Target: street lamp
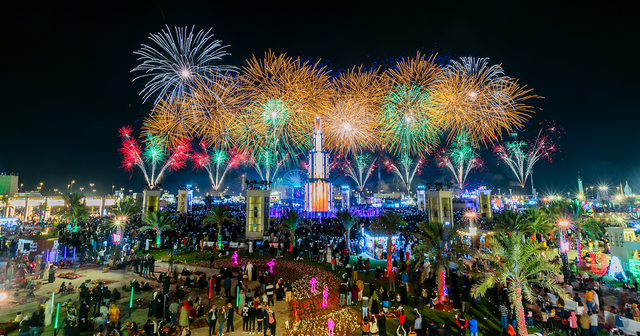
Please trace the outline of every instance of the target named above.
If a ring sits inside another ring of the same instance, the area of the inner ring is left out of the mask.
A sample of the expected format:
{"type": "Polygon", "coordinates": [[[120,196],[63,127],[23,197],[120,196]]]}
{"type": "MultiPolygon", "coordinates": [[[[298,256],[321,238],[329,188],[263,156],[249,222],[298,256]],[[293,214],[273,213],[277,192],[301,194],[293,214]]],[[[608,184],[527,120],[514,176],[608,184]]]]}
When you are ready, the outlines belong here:
{"type": "Polygon", "coordinates": [[[70,193],[74,192],[73,191],[73,190],[72,187],[73,189],[73,184],[75,184],[75,182],[76,181],[72,180],[70,186],[70,193]]]}
{"type": "Polygon", "coordinates": [[[567,254],[570,245],[569,241],[565,240],[566,229],[569,227],[570,223],[567,219],[563,219],[558,222],[560,229],[560,255],[562,260],[563,266],[563,272],[564,276],[568,279],[569,275],[569,267],[567,254]]]}
{"type": "Polygon", "coordinates": [[[94,183],[91,183],[89,184],[91,188],[90,188],[94,194],[95,192],[95,190],[93,190],[94,183]]]}
{"type": "Polygon", "coordinates": [[[469,211],[464,214],[464,216],[468,218],[469,222],[469,231],[471,238],[472,244],[472,248],[475,248],[475,242],[477,231],[477,227],[474,226],[474,221],[477,215],[477,213],[473,211],[469,211]]]}

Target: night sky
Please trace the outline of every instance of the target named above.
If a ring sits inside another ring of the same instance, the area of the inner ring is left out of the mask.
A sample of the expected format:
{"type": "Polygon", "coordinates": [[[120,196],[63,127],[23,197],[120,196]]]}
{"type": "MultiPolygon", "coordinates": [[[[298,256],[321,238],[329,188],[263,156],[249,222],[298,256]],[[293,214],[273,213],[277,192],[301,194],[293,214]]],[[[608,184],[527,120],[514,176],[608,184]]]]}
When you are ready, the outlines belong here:
{"type": "MultiPolygon", "coordinates": [[[[531,120],[532,129],[547,118],[565,127],[566,134],[558,141],[561,149],[552,163],[541,162],[534,168],[534,181],[539,192],[555,191],[560,192],[575,191],[578,171],[587,187],[607,183],[611,187],[628,180],[635,192],[640,192],[636,129],[639,121],[637,98],[640,69],[637,65],[640,30],[637,10],[605,1],[591,7],[588,2],[558,1],[545,5],[521,2],[462,1],[450,2],[365,2],[354,4],[301,1],[287,4],[270,2],[218,1],[197,2],[183,1],[131,1],[121,5],[90,1],[69,5],[62,1],[38,3],[13,1],[3,6],[2,29],[2,140],[0,144],[0,171],[19,173],[25,190],[34,190],[43,181],[45,191],[57,188],[64,192],[71,180],[76,180],[75,189],[94,183],[98,194],[110,193],[112,186],[140,191],[143,180],[138,170],[133,175],[120,169],[118,128],[125,125],[139,126],[151,107],[138,94],[145,82],[131,82],[135,75],[129,72],[138,64],[134,53],[149,36],[169,26],[195,26],[199,29],[211,29],[217,38],[230,45],[228,62],[240,66],[253,54],[263,55],[269,48],[278,53],[321,59],[336,72],[354,65],[392,60],[419,50],[456,58],[463,56],[489,57],[493,62],[503,64],[506,74],[535,89],[535,93],[546,98],[530,101],[538,110],[531,120]]],[[[522,193],[521,188],[509,186],[515,179],[505,165],[498,165],[494,155],[486,149],[482,155],[489,165],[483,173],[471,173],[469,181],[488,183],[522,193]]],[[[166,177],[163,186],[174,190],[179,185],[190,183],[205,189],[208,183],[205,172],[194,172],[189,168],[166,177]]],[[[431,159],[421,179],[425,181],[443,180],[443,173],[431,159]]],[[[232,190],[239,188],[233,181],[232,190]]]]}

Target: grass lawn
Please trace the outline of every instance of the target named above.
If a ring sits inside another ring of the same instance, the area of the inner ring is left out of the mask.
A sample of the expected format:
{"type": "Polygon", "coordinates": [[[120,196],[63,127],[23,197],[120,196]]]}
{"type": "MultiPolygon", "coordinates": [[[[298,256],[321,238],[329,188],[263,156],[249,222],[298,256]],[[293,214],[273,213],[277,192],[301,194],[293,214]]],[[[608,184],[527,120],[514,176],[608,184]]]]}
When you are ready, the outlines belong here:
{"type": "MultiPolygon", "coordinates": [[[[474,316],[478,321],[479,331],[479,335],[501,335],[499,316],[498,318],[497,306],[486,298],[483,298],[479,304],[470,304],[467,317],[474,316]]],[[[455,326],[455,317],[458,312],[454,311],[449,312],[436,310],[428,308],[425,303],[425,308],[420,311],[426,324],[430,319],[436,322],[448,321],[452,327],[455,326]]],[[[375,271],[370,271],[368,276],[364,273],[359,273],[357,277],[365,283],[365,293],[368,293],[368,285],[373,281],[378,289],[381,286],[388,290],[388,282],[375,280],[375,271]]],[[[295,262],[312,265],[333,273],[340,278],[344,272],[344,268],[336,268],[336,271],[332,271],[330,263],[323,263],[313,262],[307,259],[295,262]]],[[[138,252],[138,256],[144,256],[149,252],[158,262],[168,262],[170,249],[159,249],[146,252],[138,252]]],[[[196,261],[194,251],[179,251],[178,256],[173,258],[183,264],[194,265],[196,261]]],[[[418,314],[411,308],[415,306],[414,296],[408,296],[408,304],[405,308],[405,312],[410,320],[414,320],[418,314]]],[[[387,335],[395,335],[398,324],[398,320],[394,319],[387,319],[386,323],[387,331],[387,335]]],[[[370,268],[373,270],[378,266],[382,268],[386,268],[386,260],[370,260],[370,268]]],[[[541,323],[536,322],[534,328],[528,328],[529,333],[534,333],[541,329],[541,323]]],[[[197,261],[208,261],[211,252],[205,251],[203,260],[200,256],[197,261]]],[[[291,255],[287,254],[278,260],[295,261],[291,255]]],[[[362,312],[362,308],[360,303],[353,307],[356,311],[362,312]]],[[[257,251],[248,255],[251,258],[259,258],[257,251]]],[[[603,331],[599,331],[599,335],[605,336],[609,334],[603,331]]],[[[270,253],[265,253],[263,258],[271,258],[270,253]]],[[[352,256],[351,261],[352,265],[357,258],[352,256]]],[[[458,334],[454,327],[452,333],[458,334]]],[[[240,252],[240,259],[245,255],[240,252]]],[[[224,256],[222,259],[230,258],[230,256],[224,256]]],[[[561,335],[557,330],[555,334],[561,335]]]]}

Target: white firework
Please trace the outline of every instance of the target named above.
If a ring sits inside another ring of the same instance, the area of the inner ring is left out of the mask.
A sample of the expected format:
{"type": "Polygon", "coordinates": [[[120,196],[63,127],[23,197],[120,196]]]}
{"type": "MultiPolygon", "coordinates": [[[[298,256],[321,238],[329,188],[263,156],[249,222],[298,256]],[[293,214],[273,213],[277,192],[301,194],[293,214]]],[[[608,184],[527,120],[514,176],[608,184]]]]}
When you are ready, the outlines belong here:
{"type": "Polygon", "coordinates": [[[142,71],[145,73],[133,79],[149,79],[141,93],[145,101],[157,93],[156,99],[161,98],[180,102],[191,83],[200,76],[206,76],[210,78],[225,77],[238,71],[236,66],[219,64],[223,57],[231,55],[225,50],[229,45],[222,45],[222,41],[213,39],[213,34],[210,34],[211,29],[207,31],[201,30],[194,34],[194,27],[189,31],[187,27],[175,27],[175,37],[171,32],[167,25],[166,29],[156,34],[150,34],[149,39],[156,43],[155,47],[143,43],[141,49],[133,53],[139,56],[138,60],[143,62],[132,71],[142,71]]]}

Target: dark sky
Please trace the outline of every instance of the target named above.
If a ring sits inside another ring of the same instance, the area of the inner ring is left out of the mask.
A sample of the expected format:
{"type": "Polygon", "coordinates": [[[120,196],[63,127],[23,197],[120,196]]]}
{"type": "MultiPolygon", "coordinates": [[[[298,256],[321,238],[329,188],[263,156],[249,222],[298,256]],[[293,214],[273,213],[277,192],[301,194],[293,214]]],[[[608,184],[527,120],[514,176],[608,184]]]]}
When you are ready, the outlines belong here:
{"type": "MultiPolygon", "coordinates": [[[[262,54],[270,48],[274,51],[324,60],[335,71],[358,64],[370,65],[372,60],[394,59],[421,50],[457,57],[464,56],[490,57],[493,62],[502,64],[507,74],[534,88],[535,93],[546,98],[530,102],[540,110],[531,120],[532,125],[549,118],[564,126],[567,133],[559,142],[562,152],[557,154],[553,163],[541,162],[535,168],[535,182],[539,192],[576,190],[575,180],[579,171],[587,186],[607,183],[611,186],[626,180],[640,192],[636,128],[640,119],[637,104],[639,69],[637,65],[640,32],[637,7],[599,1],[595,7],[588,2],[556,1],[546,5],[539,2],[507,1],[408,2],[404,1],[366,2],[355,4],[302,1],[286,4],[263,1],[254,3],[242,1],[128,1],[119,6],[107,1],[74,2],[70,5],[63,1],[31,2],[13,1],[4,5],[1,23],[3,37],[2,60],[2,141],[0,147],[0,171],[18,173],[25,189],[35,189],[39,182],[45,183],[45,190],[56,188],[64,191],[72,179],[78,189],[94,182],[99,193],[111,192],[111,187],[140,190],[143,182],[139,172],[130,175],[119,168],[117,129],[124,125],[138,126],[150,108],[138,95],[143,81],[132,82],[130,70],[138,64],[134,52],[148,36],[168,26],[192,26],[211,30],[230,47],[233,56],[228,60],[239,66],[253,54],[262,54]]],[[[471,181],[484,181],[506,188],[514,178],[504,165],[497,166],[494,155],[486,151],[482,154],[490,166],[482,173],[471,173],[471,181]]],[[[207,183],[205,172],[194,173],[190,169],[167,176],[163,184],[170,188],[189,183],[204,187],[207,183]]],[[[422,179],[432,181],[443,178],[432,160],[422,179]]]]}

